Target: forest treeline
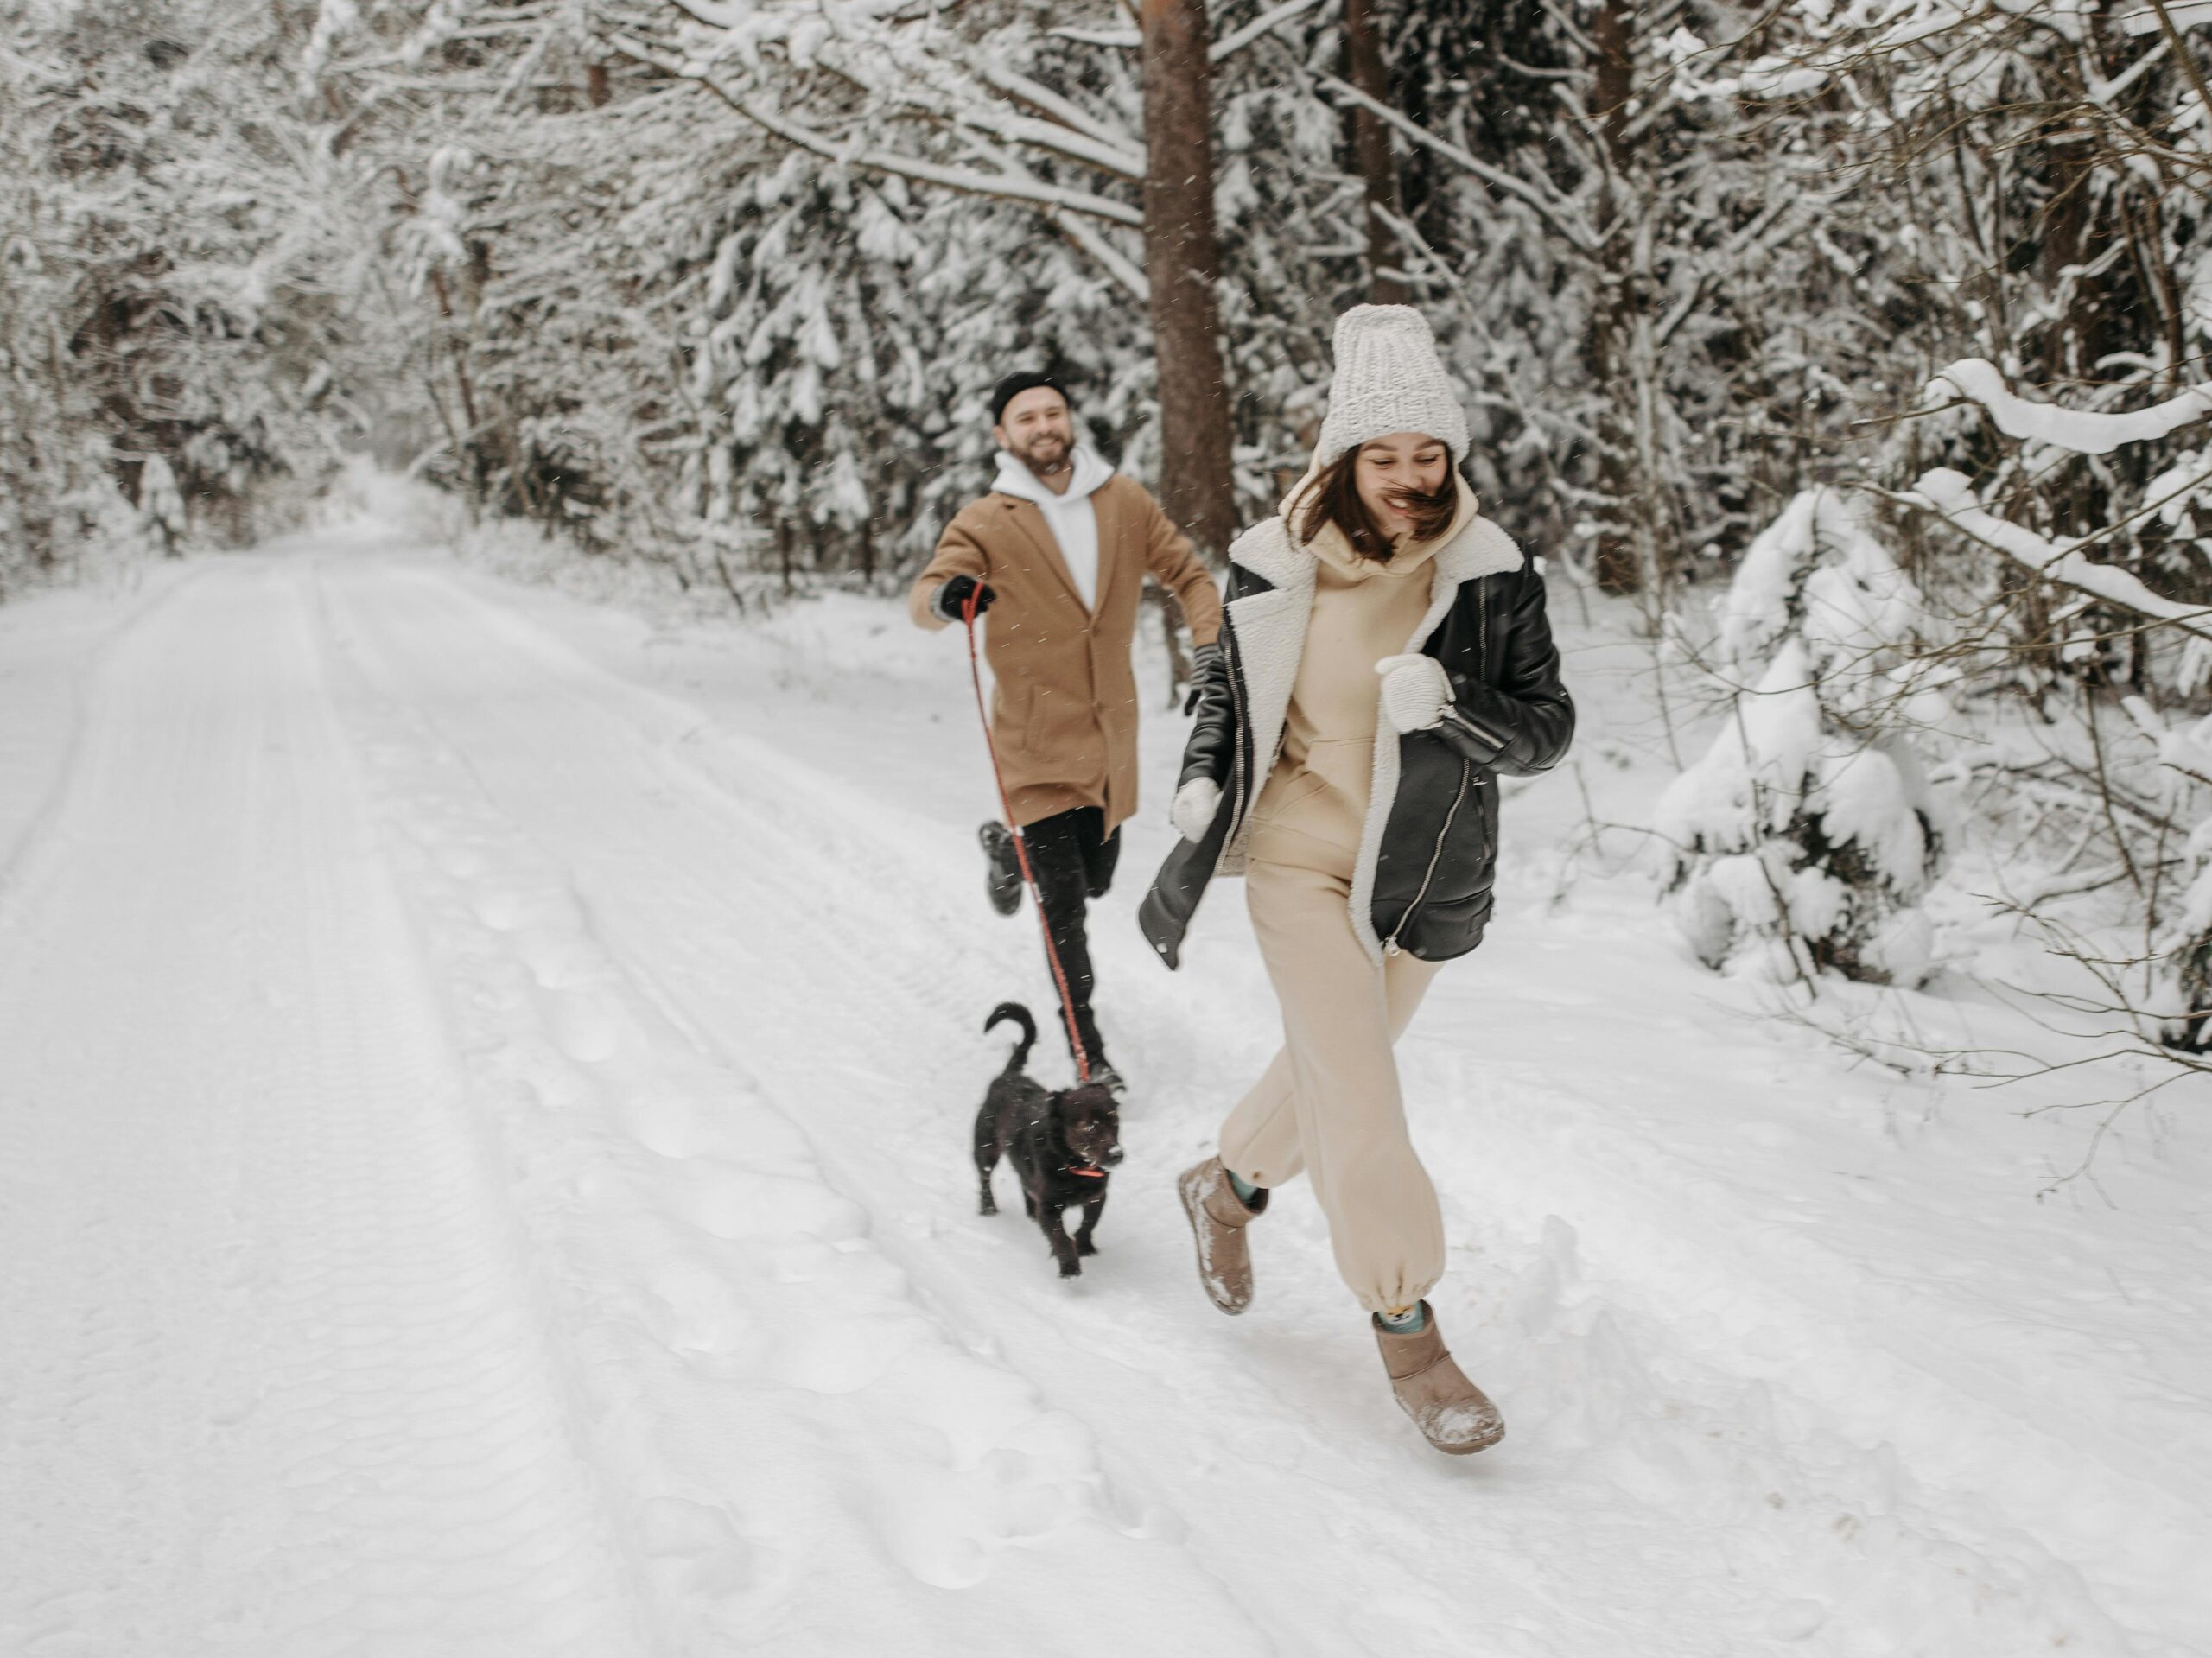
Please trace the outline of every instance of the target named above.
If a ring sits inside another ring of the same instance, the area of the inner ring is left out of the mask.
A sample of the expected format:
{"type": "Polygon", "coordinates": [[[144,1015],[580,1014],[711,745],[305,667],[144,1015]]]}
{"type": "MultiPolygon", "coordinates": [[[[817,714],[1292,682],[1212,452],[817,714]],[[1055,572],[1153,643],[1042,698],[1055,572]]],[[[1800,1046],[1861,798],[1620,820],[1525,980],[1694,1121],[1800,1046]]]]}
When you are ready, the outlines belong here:
{"type": "MultiPolygon", "coordinates": [[[[174,471],[196,537],[250,537],[368,436],[431,479],[577,540],[668,560],[690,579],[731,569],[892,573],[918,556],[988,452],[982,393],[1008,363],[1046,363],[1069,376],[1094,435],[1213,547],[1270,505],[1318,422],[1331,318],[1359,299],[1410,300],[1433,319],[1478,422],[1477,484],[1536,544],[1619,591],[1726,568],[1798,490],[1815,483],[1905,486],[1932,464],[1957,466],[2040,532],[2120,519],[2173,448],[2025,478],[2001,429],[1927,409],[1921,390],[1949,363],[1986,359],[2021,393],[2089,410],[2139,408],[2194,383],[2212,315],[2212,270],[2200,245],[2205,39],[2168,10],[1904,0],[1757,7],[1596,0],[1301,0],[1069,4],[706,0],[10,0],[0,73],[8,543],[16,561],[48,558],[107,484],[136,506],[146,459],[174,471]]],[[[2207,596],[2207,561],[2161,522],[2112,549],[2176,598],[2207,596]]]]}

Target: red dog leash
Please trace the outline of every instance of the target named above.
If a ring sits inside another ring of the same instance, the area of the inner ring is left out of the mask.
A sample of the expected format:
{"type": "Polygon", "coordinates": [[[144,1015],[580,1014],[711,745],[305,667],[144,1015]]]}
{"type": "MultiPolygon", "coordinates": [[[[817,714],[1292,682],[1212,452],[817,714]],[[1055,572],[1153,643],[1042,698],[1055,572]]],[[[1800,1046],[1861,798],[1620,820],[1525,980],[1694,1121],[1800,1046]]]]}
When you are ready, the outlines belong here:
{"type": "Polygon", "coordinates": [[[1078,1031],[1071,994],[1026,849],[1026,839],[1020,828],[1014,826],[1014,819],[998,759],[981,685],[979,657],[976,635],[976,605],[982,585],[980,581],[962,602],[962,614],[966,628],[976,701],[1006,823],[1011,831],[1022,877],[1031,894],[1044,937],[1046,953],[1060,999],[1080,1084],[1090,1081],[1089,1057],[1078,1031]]]}

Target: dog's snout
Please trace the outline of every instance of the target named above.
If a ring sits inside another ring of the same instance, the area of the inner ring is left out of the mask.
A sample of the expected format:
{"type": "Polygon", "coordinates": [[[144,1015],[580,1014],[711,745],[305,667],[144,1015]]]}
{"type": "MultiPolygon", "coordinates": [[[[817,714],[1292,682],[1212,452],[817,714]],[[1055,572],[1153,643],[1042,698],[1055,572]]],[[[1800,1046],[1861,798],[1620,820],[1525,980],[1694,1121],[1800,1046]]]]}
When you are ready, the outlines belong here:
{"type": "Polygon", "coordinates": [[[1109,1167],[1117,1166],[1123,1159],[1123,1149],[1116,1143],[1108,1148],[1100,1159],[1103,1165],[1109,1167]]]}

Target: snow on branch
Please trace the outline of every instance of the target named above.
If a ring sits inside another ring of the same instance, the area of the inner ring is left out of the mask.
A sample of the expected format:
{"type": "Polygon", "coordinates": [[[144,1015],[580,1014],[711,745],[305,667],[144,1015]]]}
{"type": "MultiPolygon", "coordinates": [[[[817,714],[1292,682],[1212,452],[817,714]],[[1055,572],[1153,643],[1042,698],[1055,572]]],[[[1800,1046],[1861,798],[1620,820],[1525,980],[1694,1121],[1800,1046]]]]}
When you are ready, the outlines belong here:
{"type": "Polygon", "coordinates": [[[1241,48],[1301,14],[1314,9],[1320,0],[1285,0],[1213,43],[1209,50],[1209,62],[1218,64],[1241,48]]]}
{"type": "Polygon", "coordinates": [[[609,35],[609,45],[624,55],[673,77],[700,84],[739,114],[793,145],[841,164],[887,173],[970,194],[1024,201],[1141,228],[1143,218],[1138,209],[1106,197],[1047,184],[1015,174],[994,175],[931,162],[884,150],[840,144],[813,129],[733,92],[702,65],[666,55],[621,35],[609,35]]]}
{"type": "MultiPolygon", "coordinates": [[[[1014,143],[1027,143],[1060,153],[1109,173],[1133,181],[1141,181],[1145,174],[1142,150],[1094,137],[1090,131],[1076,130],[1059,120],[1047,120],[971,107],[954,108],[948,118],[958,124],[1014,143]]],[[[1011,96],[1027,98],[1028,94],[1005,87],[1011,96]]]]}
{"type": "Polygon", "coordinates": [[[1595,253],[1603,239],[1564,205],[1519,177],[1484,162],[1465,149],[1436,135],[1387,105],[1329,73],[1315,73],[1313,81],[1337,98],[1367,110],[1414,143],[1430,149],[1494,187],[1525,202],[1573,246],[1584,253],[1595,253]]]}
{"type": "Polygon", "coordinates": [[[1112,167],[1128,176],[1141,179],[1146,161],[1141,139],[1109,123],[1031,78],[988,60],[976,67],[976,73],[988,84],[1017,100],[1028,105],[1065,125],[1090,137],[1113,155],[1112,167]]]}
{"type": "MultiPolygon", "coordinates": [[[[2212,0],[2178,0],[2164,7],[2165,16],[2176,29],[2186,29],[2199,24],[2212,23],[2212,0]]],[[[2119,20],[2126,34],[2136,37],[2159,33],[2163,26],[2158,8],[2147,8],[2120,14],[2119,20]]]]}
{"type": "MultiPolygon", "coordinates": [[[[1316,9],[1323,0],[1284,0],[1212,43],[1209,49],[1209,62],[1217,65],[1239,50],[1296,17],[1316,9]]],[[[1050,29],[1052,35],[1084,44],[1125,49],[1140,49],[1144,41],[1141,29],[1068,26],[1050,29]]]]}
{"type": "Polygon", "coordinates": [[[1135,49],[1142,46],[1142,35],[1138,29],[1075,27],[1058,27],[1048,31],[1053,37],[1065,39],[1081,44],[1126,49],[1135,49]]]}
{"type": "Polygon", "coordinates": [[[1046,213],[1066,238],[1090,257],[1141,304],[1150,302],[1150,283],[1141,265],[1112,246],[1103,231],[1080,216],[1048,207],[1046,213]]]}
{"type": "Polygon", "coordinates": [[[2212,412],[2212,389],[2196,387],[2152,408],[2122,414],[2075,411],[2018,397],[2009,390],[1999,368],[1985,359],[1971,359],[1951,364],[1929,381],[1922,397],[1927,405],[1961,397],[1981,405],[2002,431],[2012,437],[2034,440],[2084,454],[2107,454],[2124,444],[2157,440],[2212,412]]]}
{"type": "Polygon", "coordinates": [[[1952,468],[1937,468],[1923,474],[1909,500],[1935,511],[1968,537],[1997,550],[2047,579],[2147,618],[2171,625],[2200,638],[2212,639],[2212,608],[2186,605],[2156,594],[2135,575],[2117,567],[2094,563],[2078,551],[2079,537],[2050,538],[1991,514],[1982,506],[1967,476],[1952,468]]]}

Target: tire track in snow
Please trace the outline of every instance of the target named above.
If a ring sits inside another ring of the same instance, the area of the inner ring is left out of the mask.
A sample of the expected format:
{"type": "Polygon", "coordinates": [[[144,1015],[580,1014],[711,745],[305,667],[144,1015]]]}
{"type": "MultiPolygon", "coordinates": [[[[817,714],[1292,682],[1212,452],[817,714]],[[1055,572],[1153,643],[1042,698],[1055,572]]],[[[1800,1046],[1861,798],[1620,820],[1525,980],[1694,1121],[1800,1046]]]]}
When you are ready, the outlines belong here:
{"type": "Polygon", "coordinates": [[[295,584],[279,567],[241,560],[209,568],[118,641],[105,664],[68,782],[29,855],[36,877],[16,888],[0,972],[0,1648],[13,1654],[621,1654],[645,1650],[647,1637],[620,1550],[601,1522],[594,1475],[572,1444],[499,1184],[489,1179],[325,692],[295,584]]]}
{"type": "MultiPolygon", "coordinates": [[[[64,624],[52,638],[29,631],[48,619],[40,602],[10,608],[0,641],[0,779],[12,784],[6,792],[16,815],[0,820],[0,930],[4,930],[49,867],[59,845],[51,830],[85,759],[110,676],[109,666],[139,626],[212,566],[164,568],[145,592],[134,584],[127,602],[94,619],[79,614],[64,624]],[[41,786],[24,791],[22,783],[36,778],[41,786]]],[[[45,607],[65,599],[79,607],[95,602],[89,592],[43,595],[45,607]]]]}
{"type": "MultiPolygon", "coordinates": [[[[626,1469],[625,1528],[640,1536],[682,1650],[843,1651],[895,1627],[899,1653],[973,1653],[979,1627],[1053,1629],[1053,1649],[1109,1655],[1176,1642],[1179,1631],[1202,1625],[1223,1653],[1262,1649],[1217,1583],[1122,1510],[1087,1432],[1014,1372],[950,1335],[915,1297],[908,1275],[871,1242],[869,1216],[831,1187],[785,1101],[754,1083],[741,1056],[710,1049],[669,1001],[606,950],[598,911],[510,814],[503,782],[516,766],[550,782],[583,815],[610,797],[652,820],[697,823],[680,791],[626,795],[601,748],[563,720],[547,726],[542,689],[394,606],[425,596],[404,576],[327,569],[328,632],[359,670],[347,717],[375,772],[387,822],[412,846],[405,873],[430,952],[441,966],[481,1097],[495,1103],[505,1155],[579,1360],[604,1462],[626,1469]],[[1079,1628],[1065,1629],[1066,1585],[1100,1574],[1143,1591],[1128,1605],[1094,1605],[1079,1628]],[[534,729],[493,753],[448,740],[482,718],[534,729]]],[[[668,848],[644,835],[620,847],[630,867],[655,867],[668,848]]]]}

